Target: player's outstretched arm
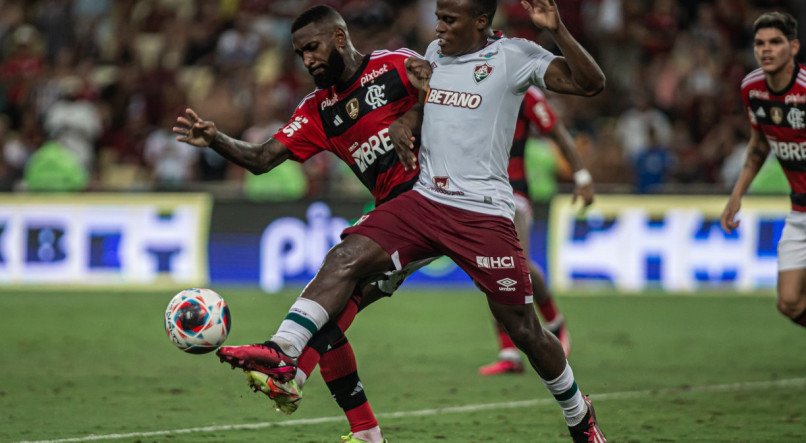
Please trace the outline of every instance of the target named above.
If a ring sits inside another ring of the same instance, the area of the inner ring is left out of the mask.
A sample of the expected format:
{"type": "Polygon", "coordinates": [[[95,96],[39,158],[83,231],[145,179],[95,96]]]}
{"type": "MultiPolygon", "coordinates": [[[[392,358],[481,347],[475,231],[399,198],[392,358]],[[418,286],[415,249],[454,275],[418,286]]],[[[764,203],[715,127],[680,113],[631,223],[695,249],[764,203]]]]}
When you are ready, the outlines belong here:
{"type": "Polygon", "coordinates": [[[545,75],[545,82],[548,89],[560,93],[588,96],[596,95],[604,89],[605,83],[605,76],[601,69],[591,56],[573,37],[562,22],[554,0],[522,0],[521,3],[531,18],[534,25],[549,31],[564,56],[555,59],[549,66],[545,75]]]}
{"type": "Polygon", "coordinates": [[[232,138],[221,132],[216,127],[214,122],[201,119],[192,108],[187,108],[184,115],[177,116],[176,125],[171,129],[177,135],[176,140],[200,147],[210,147],[227,159],[247,169],[254,174],[261,174],[269,171],[289,158],[290,154],[287,148],[281,143],[271,138],[262,144],[254,144],[232,138]]]}
{"type": "Polygon", "coordinates": [[[747,147],[746,159],[743,168],[728,200],[721,216],[721,226],[725,232],[731,232],[739,226],[740,221],[735,219],[736,215],[741,207],[741,200],[750,185],[765,161],[771,149],[769,144],[765,136],[757,130],[753,129],[747,147]]]}
{"type": "Polygon", "coordinates": [[[416,103],[413,107],[402,116],[393,122],[389,128],[389,134],[394,146],[396,152],[406,172],[417,168],[417,159],[414,153],[414,149],[415,133],[419,133],[423,117],[423,103],[416,103]]]}
{"type": "Polygon", "coordinates": [[[586,208],[592,204],[594,200],[594,189],[592,177],[589,172],[585,167],[584,163],[576,148],[574,140],[565,125],[558,120],[550,134],[557,144],[561,154],[565,160],[569,162],[574,173],[575,188],[572,202],[575,203],[577,199],[581,199],[584,207],[586,208]]]}
{"type": "Polygon", "coordinates": [[[408,78],[411,83],[422,92],[426,92],[428,90],[430,78],[432,73],[432,69],[430,65],[426,60],[414,57],[410,57],[405,60],[405,65],[408,78]]]}

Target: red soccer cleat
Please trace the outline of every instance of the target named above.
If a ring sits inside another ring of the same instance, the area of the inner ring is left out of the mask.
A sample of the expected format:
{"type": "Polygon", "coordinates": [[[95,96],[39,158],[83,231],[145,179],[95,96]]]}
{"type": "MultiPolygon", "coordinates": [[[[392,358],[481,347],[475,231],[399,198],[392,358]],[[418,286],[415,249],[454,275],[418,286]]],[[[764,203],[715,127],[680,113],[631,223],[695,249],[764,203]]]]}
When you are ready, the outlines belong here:
{"type": "Polygon", "coordinates": [[[257,344],[238,346],[222,346],[216,352],[221,361],[229,363],[233,368],[237,367],[247,371],[257,371],[267,375],[276,380],[283,382],[287,382],[295,377],[297,367],[295,360],[282,352],[271,342],[257,344]]]}
{"type": "Polygon", "coordinates": [[[572,437],[572,441],[576,443],[607,443],[607,440],[597,423],[594,409],[588,396],[583,396],[584,400],[587,406],[588,411],[582,422],[575,426],[569,428],[572,437]]]}
{"type": "Polygon", "coordinates": [[[479,368],[479,374],[485,376],[508,374],[519,374],[524,372],[523,362],[511,360],[499,360],[497,361],[479,368]]]}

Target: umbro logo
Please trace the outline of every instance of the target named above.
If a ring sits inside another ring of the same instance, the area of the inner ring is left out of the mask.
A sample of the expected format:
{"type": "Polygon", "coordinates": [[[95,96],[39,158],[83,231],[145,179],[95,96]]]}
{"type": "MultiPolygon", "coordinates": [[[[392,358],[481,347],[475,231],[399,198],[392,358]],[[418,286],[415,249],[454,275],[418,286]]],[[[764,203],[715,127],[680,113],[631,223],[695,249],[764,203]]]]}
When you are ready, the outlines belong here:
{"type": "Polygon", "coordinates": [[[759,107],[755,114],[757,114],[755,115],[762,118],[766,117],[766,113],[763,108],[764,107],[759,107]]]}
{"type": "Polygon", "coordinates": [[[497,281],[498,284],[501,285],[499,288],[500,291],[505,291],[509,292],[517,290],[513,286],[517,284],[517,281],[509,278],[505,278],[497,281]]]}

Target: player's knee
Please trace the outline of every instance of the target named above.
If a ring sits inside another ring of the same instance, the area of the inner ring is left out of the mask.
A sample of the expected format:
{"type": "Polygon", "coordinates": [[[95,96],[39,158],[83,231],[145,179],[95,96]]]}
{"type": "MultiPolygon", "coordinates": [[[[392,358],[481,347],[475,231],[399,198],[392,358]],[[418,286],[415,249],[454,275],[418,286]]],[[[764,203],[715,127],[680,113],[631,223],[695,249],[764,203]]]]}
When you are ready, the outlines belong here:
{"type": "Polygon", "coordinates": [[[331,272],[339,273],[352,277],[357,276],[361,266],[361,261],[362,257],[359,249],[343,242],[338,244],[331,249],[326,256],[322,269],[326,268],[331,272]]]}
{"type": "Polygon", "coordinates": [[[783,298],[779,297],[777,304],[777,310],[785,316],[790,318],[794,318],[802,314],[805,309],[806,311],[806,303],[798,299],[783,298]]]}

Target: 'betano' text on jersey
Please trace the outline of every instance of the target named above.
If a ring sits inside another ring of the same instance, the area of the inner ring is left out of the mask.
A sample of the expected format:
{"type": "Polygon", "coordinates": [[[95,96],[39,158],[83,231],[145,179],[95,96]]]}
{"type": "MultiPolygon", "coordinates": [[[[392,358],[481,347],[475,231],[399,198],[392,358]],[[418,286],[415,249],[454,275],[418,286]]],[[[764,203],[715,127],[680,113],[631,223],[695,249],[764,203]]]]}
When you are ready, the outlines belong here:
{"type": "Polygon", "coordinates": [[[780,91],[773,91],[768,88],[763,71],[759,68],[747,75],[742,82],[741,93],[752,127],[764,134],[774,154],[783,168],[791,188],[792,210],[806,213],[806,70],[803,65],[798,64],[789,85],[780,91]]]}
{"type": "Polygon", "coordinates": [[[507,172],[516,121],[523,96],[530,85],[544,87],[544,74],[555,56],[535,43],[522,39],[490,39],[487,46],[476,52],[454,57],[441,55],[436,41],[431,43],[426,52],[426,59],[433,69],[425,102],[422,130],[422,143],[419,157],[420,177],[414,189],[433,201],[468,210],[512,219],[514,215],[514,198],[507,172]]]}
{"type": "Polygon", "coordinates": [[[409,110],[418,100],[418,91],[409,81],[406,74],[404,63],[408,57],[422,57],[415,52],[404,48],[393,51],[375,51],[366,56],[353,78],[327,89],[317,89],[302,100],[288,123],[274,134],[274,138],[287,147],[293,160],[303,162],[321,151],[330,151],[347,163],[355,174],[373,195],[377,205],[412,188],[417,179],[417,170],[405,171],[395,151],[388,132],[389,125],[409,110]]]}

